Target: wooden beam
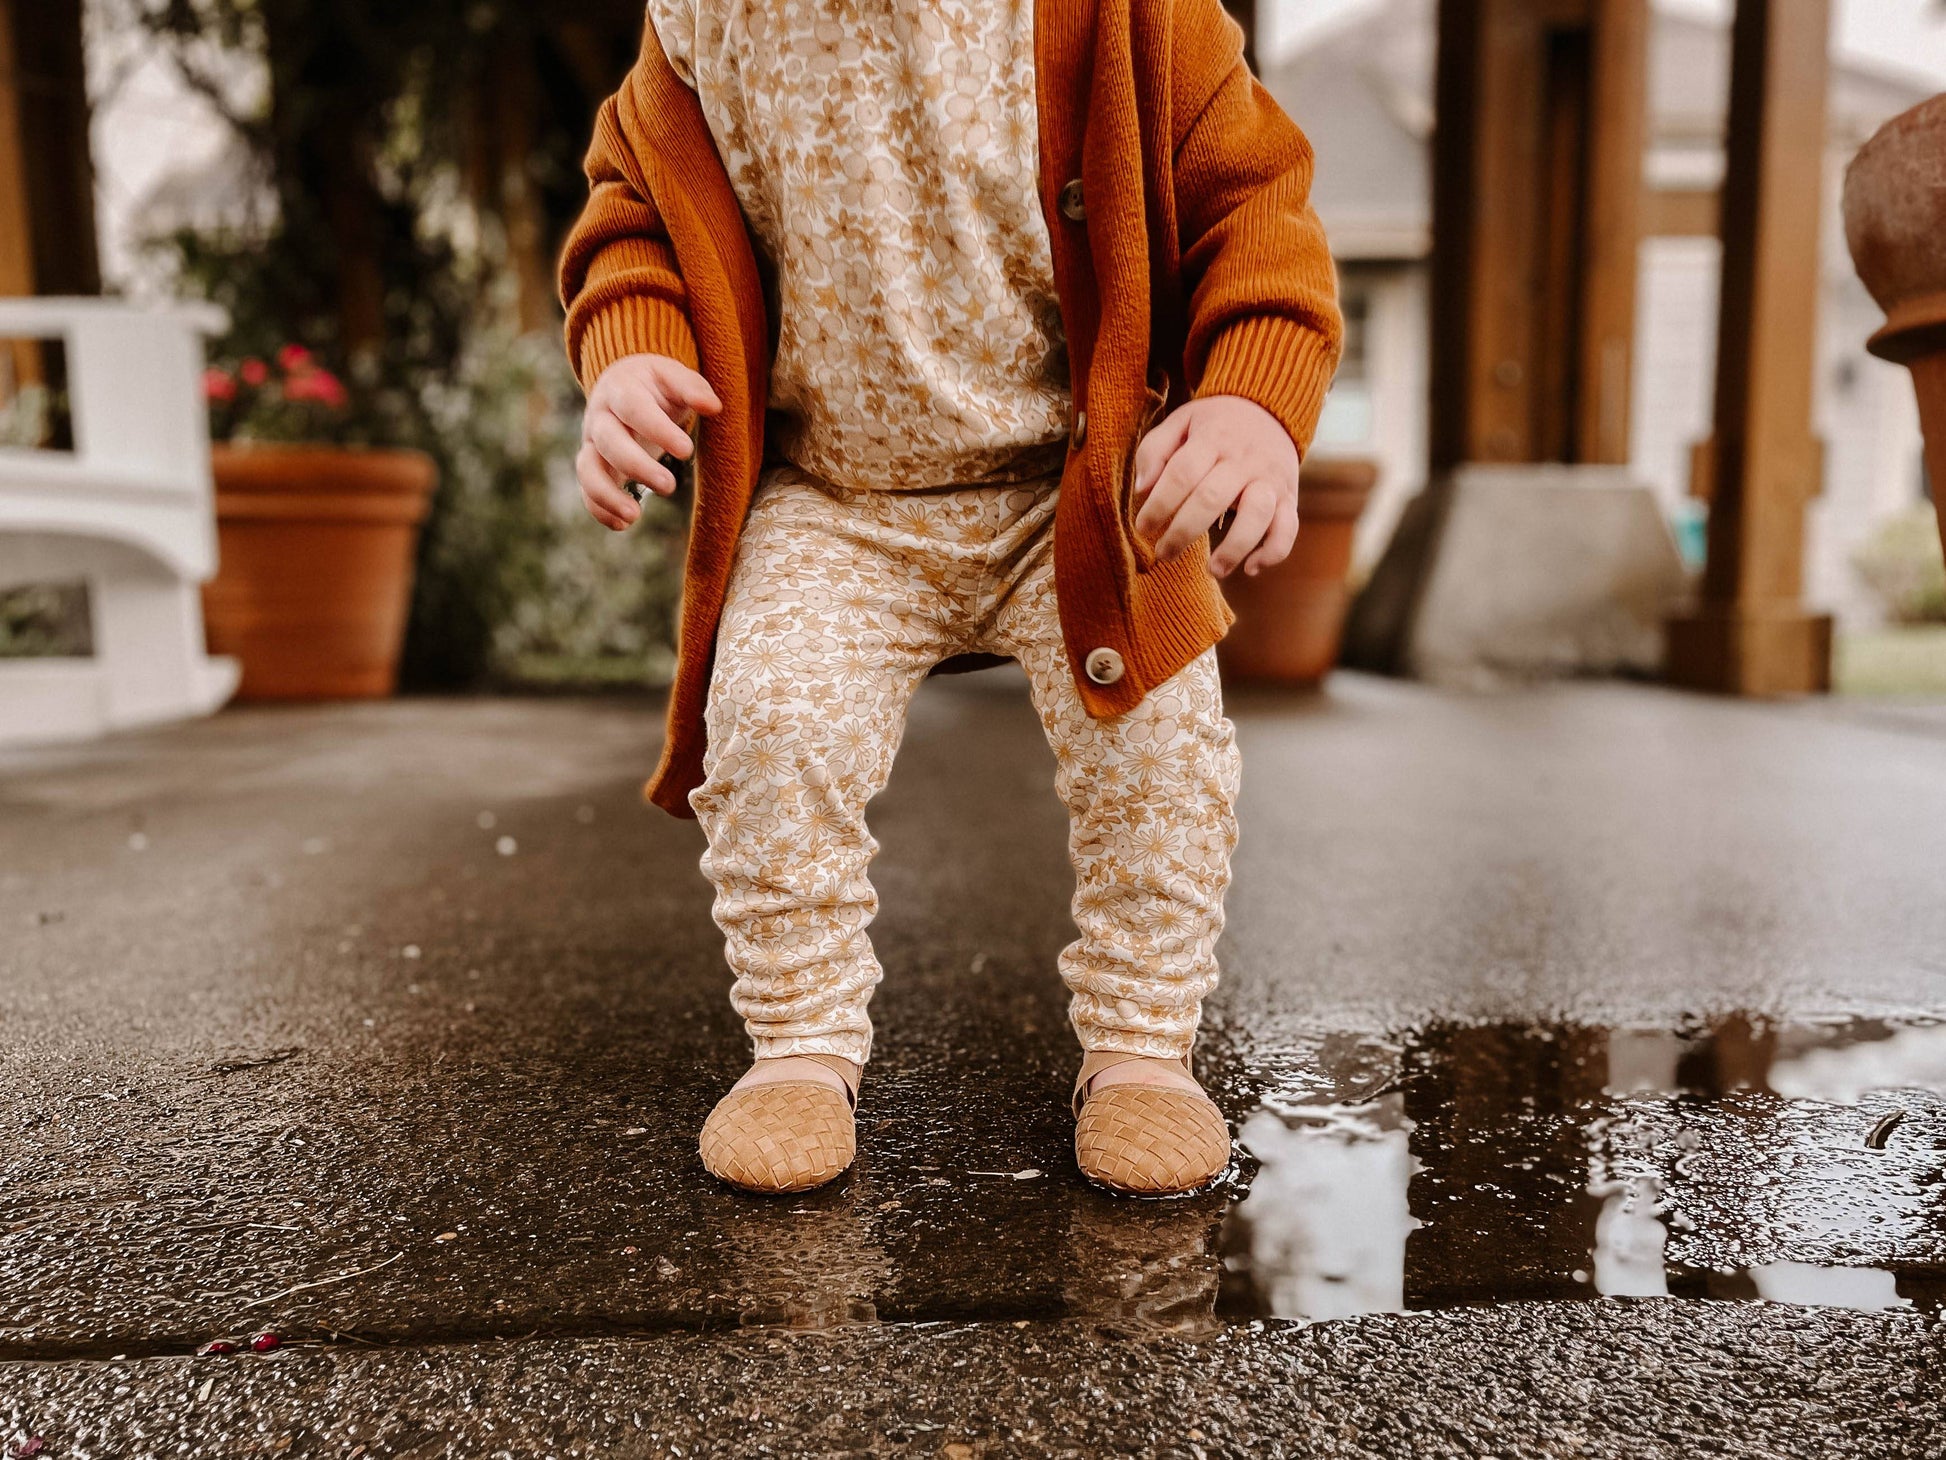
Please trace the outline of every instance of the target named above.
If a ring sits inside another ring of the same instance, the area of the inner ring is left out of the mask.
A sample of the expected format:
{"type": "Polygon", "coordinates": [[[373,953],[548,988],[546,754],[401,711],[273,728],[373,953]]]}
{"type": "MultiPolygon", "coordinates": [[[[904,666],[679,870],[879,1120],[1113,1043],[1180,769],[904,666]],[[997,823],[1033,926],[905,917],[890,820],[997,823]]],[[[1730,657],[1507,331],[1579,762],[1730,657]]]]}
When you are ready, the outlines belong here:
{"type": "Polygon", "coordinates": [[[1533,327],[1530,397],[1533,425],[1527,456],[1529,460],[1562,462],[1577,459],[1578,379],[1582,341],[1583,280],[1587,261],[1585,234],[1587,168],[1584,143],[1593,123],[1590,35],[1578,16],[1575,23],[1546,30],[1541,41],[1541,83],[1544,114],[1540,169],[1531,195],[1539,206],[1538,311],[1533,327]]]}
{"type": "Polygon", "coordinates": [[[1746,695],[1813,693],[1829,690],[1831,620],[1805,611],[1801,601],[1806,508],[1822,484],[1822,446],[1811,429],[1830,20],[1829,0],[1740,0],[1733,28],[1731,89],[1722,208],[1723,261],[1713,438],[1706,449],[1711,496],[1708,554],[1699,606],[1669,625],[1670,679],[1689,687],[1746,695]]]}
{"type": "Polygon", "coordinates": [[[1646,87],[1647,0],[1440,0],[1435,139],[1431,467],[1437,473],[1466,462],[1626,462],[1646,87]]]}
{"type": "MultiPolygon", "coordinates": [[[[34,269],[25,145],[22,135],[19,75],[14,38],[13,0],[0,0],[0,296],[25,296],[34,293],[34,269]]],[[[22,387],[40,383],[45,376],[41,350],[35,341],[0,341],[0,407],[10,402],[22,387]]]]}
{"type": "Polygon", "coordinates": [[[1570,459],[1586,463],[1625,465],[1629,460],[1630,395],[1640,248],[1642,175],[1646,133],[1648,6],[1645,0],[1596,0],[1588,25],[1592,48],[1586,143],[1586,180],[1580,220],[1581,263],[1577,375],[1574,398],[1577,415],[1570,459]]]}
{"type": "MultiPolygon", "coordinates": [[[[88,109],[83,59],[81,0],[0,0],[0,296],[98,293],[100,285],[88,144],[88,109]]],[[[35,340],[0,341],[0,405],[25,385],[45,385],[58,391],[64,384],[65,359],[60,351],[35,340]]]]}
{"type": "Polygon", "coordinates": [[[21,83],[15,43],[15,0],[0,0],[0,296],[31,295],[34,291],[34,267],[25,143],[22,133],[21,83]]]}
{"type": "Polygon", "coordinates": [[[1643,197],[1641,232],[1643,237],[1693,237],[1720,238],[1720,193],[1714,188],[1653,188],[1645,190],[1643,197]]]}
{"type": "Polygon", "coordinates": [[[1431,464],[1435,474],[1465,462],[1534,460],[1530,380],[1536,366],[1533,354],[1537,219],[1531,205],[1542,147],[1537,48],[1540,25],[1535,10],[1503,0],[1440,0],[1435,104],[1432,287],[1432,392],[1429,426],[1431,464]]]}
{"type": "Polygon", "coordinates": [[[0,294],[94,294],[100,287],[88,137],[89,114],[84,63],[81,0],[0,0],[0,294]]]}

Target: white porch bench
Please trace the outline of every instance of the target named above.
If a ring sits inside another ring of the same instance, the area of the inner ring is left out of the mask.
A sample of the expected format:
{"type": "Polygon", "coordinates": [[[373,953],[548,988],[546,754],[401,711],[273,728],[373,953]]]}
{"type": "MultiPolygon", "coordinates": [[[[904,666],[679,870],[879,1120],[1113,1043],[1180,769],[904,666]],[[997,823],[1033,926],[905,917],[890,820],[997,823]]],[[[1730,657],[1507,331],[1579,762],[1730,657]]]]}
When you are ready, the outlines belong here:
{"type": "Polygon", "coordinates": [[[57,339],[64,342],[73,452],[0,448],[0,590],[29,584],[85,582],[90,606],[94,655],[88,658],[0,658],[0,744],[45,743],[89,738],[128,727],[208,714],[225,703],[237,687],[237,664],[206,656],[199,585],[215,574],[217,557],[207,415],[203,396],[204,336],[225,328],[225,314],[212,306],[141,307],[107,299],[0,299],[0,339],[57,339]]]}

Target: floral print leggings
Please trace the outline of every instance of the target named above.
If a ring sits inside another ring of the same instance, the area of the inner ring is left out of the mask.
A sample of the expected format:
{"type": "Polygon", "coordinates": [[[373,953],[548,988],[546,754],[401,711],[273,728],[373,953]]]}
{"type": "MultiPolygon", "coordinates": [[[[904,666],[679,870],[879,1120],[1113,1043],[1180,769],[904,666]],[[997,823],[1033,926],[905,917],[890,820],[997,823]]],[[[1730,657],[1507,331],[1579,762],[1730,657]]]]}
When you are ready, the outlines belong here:
{"type": "Polygon", "coordinates": [[[865,823],[866,804],[885,785],[915,687],[938,660],[963,651],[1010,655],[1020,661],[1057,763],[1056,789],[1070,812],[1077,937],[1059,956],[1073,1023],[1084,1049],[1176,1057],[1187,1053],[1217,971],[1215,955],[1235,838],[1239,758],[1210,649],[1122,716],[1096,720],[1081,705],[1056,614],[1052,535],[1059,480],[918,491],[842,490],[784,465],[770,467],[750,510],[721,618],[707,709],[706,779],[689,797],[709,843],[702,860],[734,978],[731,996],[760,1058],[814,1052],[866,1062],[873,1042],[867,1003],[882,973],[866,932],[878,905],[867,871],[877,845],[865,823]]]}

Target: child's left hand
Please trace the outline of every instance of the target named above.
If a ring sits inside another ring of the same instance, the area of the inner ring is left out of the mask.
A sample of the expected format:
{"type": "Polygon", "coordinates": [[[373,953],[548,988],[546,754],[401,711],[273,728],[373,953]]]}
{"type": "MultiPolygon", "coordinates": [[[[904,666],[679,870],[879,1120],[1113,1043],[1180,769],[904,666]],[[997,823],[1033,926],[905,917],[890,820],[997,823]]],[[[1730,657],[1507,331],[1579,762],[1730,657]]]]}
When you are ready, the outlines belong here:
{"type": "Polygon", "coordinates": [[[1209,572],[1223,579],[1240,565],[1248,576],[1281,562],[1289,554],[1298,530],[1299,455],[1289,433],[1275,417],[1254,402],[1238,396],[1216,395],[1192,400],[1168,415],[1143,438],[1136,452],[1133,491],[1140,506],[1133,526],[1152,544],[1157,561],[1173,559],[1233,509],[1234,518],[1209,559],[1209,572]]]}

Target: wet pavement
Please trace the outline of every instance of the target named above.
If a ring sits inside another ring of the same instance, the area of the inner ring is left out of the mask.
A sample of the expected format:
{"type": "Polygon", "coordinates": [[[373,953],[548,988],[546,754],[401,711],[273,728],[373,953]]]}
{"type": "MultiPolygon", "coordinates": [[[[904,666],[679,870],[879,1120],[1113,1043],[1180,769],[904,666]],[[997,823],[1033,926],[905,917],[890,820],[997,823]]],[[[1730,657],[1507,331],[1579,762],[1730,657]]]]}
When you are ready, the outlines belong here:
{"type": "Polygon", "coordinates": [[[1119,1202],[1073,1173],[1064,1096],[1075,1058],[1052,961],[1069,932],[1062,817],[1018,677],[1004,671],[928,685],[881,803],[879,1054],[865,1085],[859,1168],[829,1191],[773,1202],[731,1195],[700,1173],[692,1133],[743,1060],[691,827],[638,808],[657,723],[647,702],[468,701],[238,713],[158,734],[0,759],[0,1422],[0,1456],[40,1436],[46,1456],[898,1453],[1938,1455],[1946,1214],[1946,882],[1946,713],[1736,705],[1607,685],[1469,699],[1346,676],[1324,700],[1235,696],[1248,787],[1223,986],[1207,1020],[1202,1071],[1242,1134],[1235,1179],[1184,1202],[1119,1202]],[[215,1338],[246,1351],[195,1358],[215,1338]]]}

